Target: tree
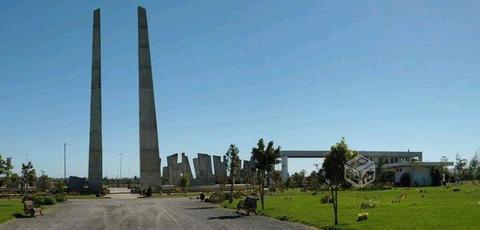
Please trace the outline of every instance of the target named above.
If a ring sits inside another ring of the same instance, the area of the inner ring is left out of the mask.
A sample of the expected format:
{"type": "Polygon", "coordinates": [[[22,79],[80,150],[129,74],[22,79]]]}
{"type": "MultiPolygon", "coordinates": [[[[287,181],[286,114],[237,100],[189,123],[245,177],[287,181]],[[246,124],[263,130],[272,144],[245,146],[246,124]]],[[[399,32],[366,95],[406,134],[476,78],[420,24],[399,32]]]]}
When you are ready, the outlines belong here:
{"type": "Polygon", "coordinates": [[[65,186],[65,181],[62,179],[57,179],[54,184],[55,192],[56,193],[63,193],[63,190],[65,186]]]}
{"type": "Polygon", "coordinates": [[[188,192],[186,191],[186,187],[190,186],[190,182],[188,176],[189,175],[182,175],[181,179],[180,180],[180,185],[184,193],[188,192]]]}
{"type": "Polygon", "coordinates": [[[11,158],[6,158],[6,160],[5,161],[2,157],[2,155],[0,155],[0,187],[5,186],[8,188],[6,190],[7,196],[10,200],[9,191],[9,184],[11,183],[12,177],[12,173],[13,167],[12,163],[11,158]],[[3,179],[2,177],[3,174],[3,179]]]}
{"type": "Polygon", "coordinates": [[[273,184],[271,186],[272,190],[273,190],[277,191],[275,190],[280,189],[283,193],[283,186],[282,182],[281,171],[276,171],[276,170],[272,172],[271,176],[273,184]]]}
{"type": "Polygon", "coordinates": [[[274,142],[272,141],[269,142],[266,148],[264,142],[263,138],[258,141],[257,147],[252,148],[252,157],[255,163],[255,167],[257,171],[257,175],[260,183],[260,195],[262,207],[262,210],[264,210],[264,197],[265,191],[264,189],[265,185],[266,175],[272,172],[274,169],[275,164],[280,163],[280,147],[274,148],[274,142]]]}
{"type": "Polygon", "coordinates": [[[231,183],[230,190],[230,198],[229,202],[232,203],[233,201],[233,193],[235,180],[237,176],[237,174],[240,168],[240,159],[238,155],[239,153],[239,149],[233,144],[231,144],[228,149],[226,155],[225,163],[226,163],[229,175],[230,183],[231,183]]]}
{"type": "Polygon", "coordinates": [[[472,180],[479,179],[480,181],[480,149],[476,151],[469,162],[468,170],[469,176],[472,180]]]}
{"type": "Polygon", "coordinates": [[[10,177],[9,182],[7,185],[8,188],[11,189],[18,189],[20,187],[21,183],[21,177],[16,173],[12,173],[10,177]]]}
{"type": "Polygon", "coordinates": [[[35,169],[34,169],[32,164],[30,161],[26,164],[23,164],[22,162],[22,174],[21,181],[22,189],[25,193],[26,192],[27,186],[33,186],[37,178],[35,169]]]}
{"type": "Polygon", "coordinates": [[[36,183],[36,188],[41,191],[44,192],[46,192],[50,190],[53,186],[53,185],[50,178],[42,171],[42,174],[38,179],[36,183]]]}
{"type": "Polygon", "coordinates": [[[467,160],[462,158],[458,153],[456,156],[456,160],[454,168],[455,170],[456,180],[461,180],[465,179],[465,168],[467,164],[467,160]]]}
{"type": "Polygon", "coordinates": [[[331,147],[330,152],[326,155],[322,166],[325,173],[326,182],[330,189],[332,199],[332,203],[334,214],[334,224],[338,226],[338,192],[339,188],[345,180],[344,179],[344,165],[346,161],[354,156],[355,152],[349,149],[344,137],[341,140],[331,147]]]}
{"type": "Polygon", "coordinates": [[[8,184],[10,177],[12,173],[13,167],[11,160],[11,158],[6,158],[6,160],[3,159],[2,155],[0,155],[0,177],[4,176],[2,177],[4,178],[0,178],[0,187],[4,185],[8,184]]]}
{"type": "Polygon", "coordinates": [[[295,172],[292,176],[293,187],[299,188],[303,187],[303,186],[305,179],[306,172],[305,170],[301,170],[298,174],[298,172],[295,172]]]}
{"type": "Polygon", "coordinates": [[[293,184],[292,179],[292,177],[288,177],[284,184],[284,187],[287,189],[291,188],[292,184],[293,184]]]}
{"type": "Polygon", "coordinates": [[[325,174],[323,170],[321,168],[316,171],[312,171],[310,175],[307,180],[307,183],[309,190],[317,192],[315,191],[317,191],[321,188],[322,184],[325,184],[325,174]]]}

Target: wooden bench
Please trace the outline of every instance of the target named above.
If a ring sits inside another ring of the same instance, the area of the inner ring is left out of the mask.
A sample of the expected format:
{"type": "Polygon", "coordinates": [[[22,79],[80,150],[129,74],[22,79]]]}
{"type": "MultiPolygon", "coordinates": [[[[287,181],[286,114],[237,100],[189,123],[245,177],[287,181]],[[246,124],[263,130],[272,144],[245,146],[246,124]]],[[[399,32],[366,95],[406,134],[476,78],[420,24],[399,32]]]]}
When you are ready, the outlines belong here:
{"type": "Polygon", "coordinates": [[[258,215],[256,211],[258,198],[250,197],[246,197],[245,200],[240,200],[237,206],[237,213],[239,213],[240,209],[244,209],[249,216],[251,211],[257,215],[258,215]]]}
{"type": "Polygon", "coordinates": [[[31,200],[25,200],[24,203],[24,212],[25,216],[29,216],[35,217],[35,213],[40,213],[40,215],[43,215],[42,211],[44,210],[40,207],[35,207],[33,201],[31,200]]]}

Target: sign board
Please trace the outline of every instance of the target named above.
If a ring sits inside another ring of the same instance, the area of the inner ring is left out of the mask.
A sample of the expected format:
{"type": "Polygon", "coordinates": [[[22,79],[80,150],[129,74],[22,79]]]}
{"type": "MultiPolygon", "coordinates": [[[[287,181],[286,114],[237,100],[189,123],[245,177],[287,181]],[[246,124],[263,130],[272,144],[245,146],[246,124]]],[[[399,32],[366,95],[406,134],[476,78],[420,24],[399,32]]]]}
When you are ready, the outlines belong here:
{"type": "Polygon", "coordinates": [[[344,177],[347,182],[357,187],[362,188],[369,184],[375,180],[375,175],[376,167],[375,163],[366,157],[359,155],[346,162],[344,168],[344,177]]]}

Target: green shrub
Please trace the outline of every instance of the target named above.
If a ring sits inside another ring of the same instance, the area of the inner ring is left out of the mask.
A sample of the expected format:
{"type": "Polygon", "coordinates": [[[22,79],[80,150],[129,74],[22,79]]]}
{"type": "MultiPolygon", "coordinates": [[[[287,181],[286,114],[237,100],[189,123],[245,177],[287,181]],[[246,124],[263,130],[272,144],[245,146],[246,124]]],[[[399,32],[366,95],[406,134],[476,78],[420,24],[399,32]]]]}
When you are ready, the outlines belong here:
{"type": "Polygon", "coordinates": [[[383,187],[382,185],[382,190],[391,190],[394,188],[392,186],[388,185],[384,185],[383,187]]]}
{"type": "Polygon", "coordinates": [[[225,199],[225,194],[222,192],[215,192],[210,195],[209,202],[214,203],[222,203],[225,199]]]}
{"type": "Polygon", "coordinates": [[[45,196],[44,197],[44,204],[47,205],[54,205],[56,204],[56,200],[51,196],[47,196],[49,195],[45,196]]]}
{"type": "Polygon", "coordinates": [[[37,205],[45,205],[45,196],[43,195],[34,195],[32,201],[33,199],[33,202],[37,205]]]}
{"type": "Polygon", "coordinates": [[[245,196],[247,195],[243,192],[239,191],[235,191],[233,194],[233,198],[238,199],[244,196],[245,196]]]}
{"type": "Polygon", "coordinates": [[[56,197],[55,199],[52,195],[44,193],[40,193],[33,195],[32,199],[35,205],[52,205],[56,204],[56,197]]]}
{"type": "Polygon", "coordinates": [[[333,201],[329,195],[327,194],[326,194],[322,196],[320,200],[320,201],[322,204],[329,203],[333,203],[333,201]]]}
{"type": "Polygon", "coordinates": [[[373,208],[375,207],[377,202],[372,200],[369,200],[362,202],[360,206],[362,210],[363,209],[368,209],[373,208]]]}
{"type": "Polygon", "coordinates": [[[67,199],[65,195],[63,194],[56,194],[55,197],[56,202],[65,202],[67,199]]]}
{"type": "Polygon", "coordinates": [[[277,190],[277,188],[273,186],[269,188],[268,191],[268,192],[273,193],[275,193],[277,190]]]}

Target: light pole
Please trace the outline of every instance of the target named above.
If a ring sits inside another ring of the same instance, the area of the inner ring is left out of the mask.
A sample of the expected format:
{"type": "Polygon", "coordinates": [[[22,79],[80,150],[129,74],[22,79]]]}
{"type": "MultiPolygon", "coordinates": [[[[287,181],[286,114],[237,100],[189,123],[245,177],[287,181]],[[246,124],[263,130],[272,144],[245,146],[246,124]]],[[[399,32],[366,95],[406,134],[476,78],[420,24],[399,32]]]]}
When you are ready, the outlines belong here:
{"type": "Polygon", "coordinates": [[[65,183],[67,181],[66,174],[66,145],[68,144],[64,143],[64,179],[65,183]]]}
{"type": "Polygon", "coordinates": [[[123,153],[119,153],[119,160],[120,164],[119,171],[119,177],[121,180],[122,176],[122,159],[123,153]]]}

